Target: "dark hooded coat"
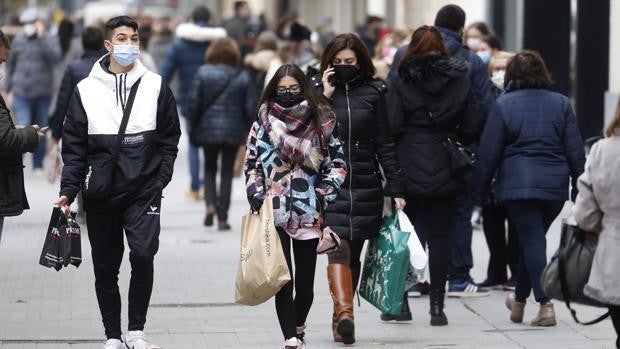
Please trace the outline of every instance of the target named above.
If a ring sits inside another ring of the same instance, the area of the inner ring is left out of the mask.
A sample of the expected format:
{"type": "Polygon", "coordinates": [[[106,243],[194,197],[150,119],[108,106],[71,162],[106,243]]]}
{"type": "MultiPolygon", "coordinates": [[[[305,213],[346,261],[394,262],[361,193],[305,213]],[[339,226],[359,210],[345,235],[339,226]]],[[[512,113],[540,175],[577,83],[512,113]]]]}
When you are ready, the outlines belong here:
{"type": "Polygon", "coordinates": [[[418,55],[410,58],[400,64],[398,75],[391,79],[388,95],[388,107],[391,127],[394,133],[397,146],[397,155],[404,173],[406,198],[425,197],[446,197],[455,196],[466,189],[464,178],[452,175],[448,153],[442,142],[448,137],[457,140],[466,145],[478,140],[482,127],[483,116],[479,109],[478,103],[467,75],[467,64],[461,60],[440,55],[418,55]]]}

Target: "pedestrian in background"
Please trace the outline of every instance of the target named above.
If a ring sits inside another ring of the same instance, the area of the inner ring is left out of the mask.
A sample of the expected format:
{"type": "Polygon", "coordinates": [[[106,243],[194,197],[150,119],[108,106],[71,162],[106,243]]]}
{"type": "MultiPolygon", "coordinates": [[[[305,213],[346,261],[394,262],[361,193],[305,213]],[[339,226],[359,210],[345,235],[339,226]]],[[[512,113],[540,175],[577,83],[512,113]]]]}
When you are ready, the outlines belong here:
{"type": "MultiPolygon", "coordinates": [[[[8,216],[16,216],[21,214],[26,209],[30,209],[26,196],[24,180],[22,154],[28,152],[34,152],[38,144],[44,137],[38,125],[28,126],[17,128],[14,124],[9,109],[1,95],[0,98],[0,183],[4,183],[0,187],[0,239],[3,231],[4,218],[8,216]]],[[[0,82],[4,77],[2,76],[4,65],[11,49],[8,37],[0,30],[0,82]]]]}
{"type": "Polygon", "coordinates": [[[194,146],[203,147],[205,163],[204,170],[206,207],[205,226],[212,226],[216,214],[218,219],[218,229],[222,231],[231,230],[228,221],[234,163],[239,146],[246,140],[249,128],[255,118],[254,114],[256,107],[255,93],[248,72],[242,69],[240,50],[236,42],[230,38],[215,40],[206,51],[206,63],[198,71],[188,98],[189,107],[188,115],[190,126],[190,140],[194,146]],[[216,188],[216,179],[218,172],[218,159],[221,155],[219,191],[216,188]]]}
{"type": "Polygon", "coordinates": [[[131,17],[121,16],[110,19],[104,26],[104,44],[108,53],[95,63],[88,77],[79,83],[74,91],[64,125],[62,155],[64,164],[59,197],[56,204],[67,210],[79,191],[83,189],[88,235],[91,246],[95,277],[95,288],[107,340],[104,349],[148,349],[150,344],[143,330],[153,287],[154,257],[159,247],[160,222],[162,191],[171,180],[181,134],[175,100],[165,81],[158,75],[147,70],[140,61],[138,22],[131,17]],[[127,241],[130,251],[131,276],[128,295],[128,332],[121,343],[121,298],[118,285],[118,276],[124,253],[124,236],[127,241]],[[124,135],[117,143],[125,114],[129,112],[124,135]],[[109,173],[106,167],[110,162],[113,167],[109,173]],[[116,156],[110,155],[117,148],[116,156]],[[107,185],[109,190],[102,189],[107,185]]]}
{"type": "Polygon", "coordinates": [[[467,47],[474,52],[478,51],[479,47],[482,42],[482,38],[493,33],[491,29],[487,23],[483,22],[474,22],[468,26],[464,33],[464,41],[467,47]]]}
{"type": "Polygon", "coordinates": [[[594,144],[590,151],[586,164],[584,173],[578,180],[579,195],[576,200],[574,210],[575,218],[580,228],[599,236],[598,244],[588,282],[584,289],[584,294],[589,297],[609,306],[609,310],[617,337],[616,348],[620,348],[620,275],[617,269],[620,259],[620,184],[617,179],[617,175],[620,171],[620,100],[619,98],[614,117],[605,131],[605,139],[601,140],[594,144]]]}
{"type": "Polygon", "coordinates": [[[54,140],[58,142],[62,137],[63,124],[67,113],[71,97],[75,88],[80,81],[88,76],[92,69],[95,62],[105,54],[103,43],[103,30],[97,27],[86,27],[81,35],[84,52],[81,58],[70,63],[64,73],[58,94],[55,109],[50,119],[50,127],[52,130],[52,136],[54,140]]]}
{"type": "Polygon", "coordinates": [[[531,322],[531,326],[554,326],[556,322],[553,305],[542,289],[540,281],[542,272],[547,263],[545,233],[561,211],[568,197],[569,179],[573,180],[574,189],[576,180],[583,172],[585,159],[584,148],[572,107],[567,97],[549,90],[552,82],[544,61],[537,52],[525,50],[511,59],[506,72],[506,93],[499,98],[488,119],[481,139],[474,193],[474,200],[479,204],[497,172],[494,188],[497,201],[505,206],[511,221],[518,235],[520,249],[518,277],[515,292],[507,297],[506,304],[511,311],[510,319],[514,322],[521,323],[526,302],[533,288],[535,299],[540,305],[539,313],[531,322]]]}
{"type": "Polygon", "coordinates": [[[259,100],[266,83],[265,78],[271,61],[277,57],[278,47],[277,36],[272,31],[265,31],[259,35],[253,52],[245,56],[244,60],[244,64],[251,78],[251,81],[254,86],[253,88],[256,92],[257,100],[259,100]]]}
{"type": "MultiPolygon", "coordinates": [[[[494,191],[491,190],[482,208],[482,226],[490,255],[487,270],[487,278],[478,285],[486,289],[492,289],[496,288],[513,291],[516,285],[518,270],[519,247],[517,234],[512,224],[509,219],[506,209],[502,204],[498,202],[494,191]],[[508,277],[507,270],[507,265],[510,272],[510,277],[508,277]]],[[[501,51],[495,54],[491,59],[488,70],[492,81],[496,88],[496,92],[498,97],[504,92],[504,81],[505,71],[510,58],[514,57],[514,53],[501,51]]]]}
{"type": "MultiPolygon", "coordinates": [[[[54,76],[53,75],[54,67],[61,57],[61,49],[58,38],[54,35],[50,34],[43,20],[37,19],[24,25],[24,31],[16,36],[13,41],[8,63],[6,87],[8,93],[12,93],[13,106],[16,116],[16,124],[21,125],[37,124],[43,127],[48,125],[49,110],[52,100],[54,76]]],[[[33,156],[33,166],[35,170],[42,169],[44,156],[46,151],[45,142],[41,142],[33,156]]]]}
{"type": "Polygon", "coordinates": [[[346,168],[342,146],[334,133],[336,125],[336,116],[316,90],[311,85],[299,67],[287,63],[279,68],[265,89],[258,114],[258,119],[253,125],[248,138],[245,169],[247,197],[252,208],[258,212],[265,198],[273,200],[275,225],[282,243],[291,279],[275,296],[276,310],[285,342],[284,349],[300,349],[305,347],[304,340],[306,322],[314,297],[314,279],[317,254],[316,250],[322,231],[323,212],[336,198],[346,175],[346,168]],[[290,252],[294,254],[294,270],[290,252]]]}
{"type": "Polygon", "coordinates": [[[289,33],[285,41],[280,47],[277,55],[270,63],[265,79],[265,84],[267,85],[281,65],[286,64],[293,64],[299,66],[303,72],[307,72],[309,68],[318,62],[316,55],[311,46],[310,40],[312,32],[309,28],[296,21],[291,24],[289,33]]]}
{"type": "Polygon", "coordinates": [[[476,141],[479,136],[483,119],[473,87],[467,75],[468,70],[466,61],[452,57],[444,44],[439,29],[423,25],[413,33],[411,41],[398,69],[398,75],[391,79],[387,103],[397,146],[397,156],[404,172],[406,205],[405,212],[412,221],[423,246],[428,242],[431,285],[430,298],[431,326],[446,326],[448,321],[443,309],[450,254],[451,233],[454,222],[451,218],[457,209],[457,197],[466,191],[466,176],[453,173],[448,152],[444,145],[448,138],[466,145],[476,141]]]}
{"type": "Polygon", "coordinates": [[[505,75],[508,64],[510,60],[515,54],[512,52],[503,51],[499,51],[493,55],[489,64],[488,71],[492,82],[495,88],[495,93],[497,97],[504,92],[505,88],[505,75]]]}
{"type": "MultiPolygon", "coordinates": [[[[198,70],[204,63],[206,51],[212,41],[217,39],[226,37],[226,31],[222,28],[210,27],[209,23],[211,16],[209,9],[204,6],[198,6],[193,9],[191,22],[180,24],[177,28],[175,34],[177,38],[172,45],[160,69],[160,74],[165,81],[170,83],[175,73],[179,73],[178,103],[183,117],[189,115],[188,106],[189,108],[188,98],[192,83],[198,70]]],[[[202,184],[200,178],[200,162],[199,149],[190,143],[188,149],[190,169],[190,186],[188,193],[194,200],[200,200],[202,184]]],[[[187,127],[189,131],[189,121],[187,127]]]]}
{"type": "Polygon", "coordinates": [[[253,48],[249,40],[248,35],[250,32],[251,11],[247,1],[235,1],[233,5],[234,9],[234,13],[233,16],[224,22],[224,26],[229,36],[235,40],[240,48],[243,58],[247,54],[251,52],[253,48]]]}
{"type": "Polygon", "coordinates": [[[482,37],[480,43],[475,51],[478,56],[480,57],[484,64],[488,66],[493,56],[497,53],[503,49],[501,41],[499,37],[494,34],[490,34],[482,37]]]}
{"type": "Polygon", "coordinates": [[[353,296],[357,288],[360,275],[362,251],[365,241],[377,237],[381,226],[384,196],[393,196],[397,208],[405,208],[400,166],[396,158],[396,149],[388,124],[386,97],[387,85],[384,81],[373,78],[375,71],[370,55],[364,44],[354,33],[338,35],[328,43],[321,59],[320,76],[313,78],[314,86],[321,89],[335,113],[339,127],[338,134],[343,146],[348,175],[335,202],[326,209],[325,223],[342,238],[339,250],[328,254],[329,263],[327,272],[334,310],[332,316],[332,329],[334,341],[352,345],[355,341],[353,296]],[[388,180],[388,190],[383,192],[381,167],[388,180]]]}

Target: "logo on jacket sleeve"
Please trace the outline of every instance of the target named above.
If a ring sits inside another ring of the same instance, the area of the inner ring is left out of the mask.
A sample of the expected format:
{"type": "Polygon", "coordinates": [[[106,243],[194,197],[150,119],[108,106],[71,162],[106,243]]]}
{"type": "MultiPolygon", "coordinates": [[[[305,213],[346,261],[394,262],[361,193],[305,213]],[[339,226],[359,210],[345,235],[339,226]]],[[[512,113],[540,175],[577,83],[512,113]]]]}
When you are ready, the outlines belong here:
{"type": "Polygon", "coordinates": [[[159,211],[159,207],[158,206],[154,206],[150,205],[148,206],[147,215],[160,215],[159,211]]]}

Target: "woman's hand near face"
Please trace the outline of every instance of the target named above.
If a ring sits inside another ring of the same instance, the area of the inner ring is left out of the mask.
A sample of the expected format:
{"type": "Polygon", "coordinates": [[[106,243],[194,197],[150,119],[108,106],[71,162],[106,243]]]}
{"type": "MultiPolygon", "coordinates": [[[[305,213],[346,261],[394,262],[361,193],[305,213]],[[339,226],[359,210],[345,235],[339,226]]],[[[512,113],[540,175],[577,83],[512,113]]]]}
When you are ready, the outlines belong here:
{"type": "Polygon", "coordinates": [[[330,80],[334,74],[334,69],[331,65],[329,68],[325,70],[322,77],[323,89],[323,95],[329,99],[333,94],[335,90],[335,86],[333,84],[330,80]]]}

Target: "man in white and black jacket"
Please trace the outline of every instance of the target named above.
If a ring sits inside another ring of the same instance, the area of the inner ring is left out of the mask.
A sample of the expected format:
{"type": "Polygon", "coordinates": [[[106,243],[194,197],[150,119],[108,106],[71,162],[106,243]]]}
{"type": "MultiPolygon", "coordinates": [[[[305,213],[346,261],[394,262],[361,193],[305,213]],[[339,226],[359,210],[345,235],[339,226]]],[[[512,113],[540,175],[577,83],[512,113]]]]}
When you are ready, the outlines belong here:
{"type": "Polygon", "coordinates": [[[124,345],[131,349],[146,349],[149,344],[143,330],[153,285],[153,260],[158,248],[160,227],[161,191],[171,180],[178,142],[181,134],[175,100],[170,90],[160,76],[147,70],[138,59],[139,53],[138,24],[132,17],[122,16],[110,19],[105,25],[104,44],[109,53],[95,63],[88,77],[81,81],[75,89],[64,124],[62,156],[64,163],[58,204],[66,209],[82,188],[87,194],[90,181],[96,176],[97,163],[110,158],[115,147],[124,110],[128,102],[132,86],[140,80],[113,173],[108,179],[111,190],[103,199],[85,195],[85,209],[96,282],[95,287],[107,338],[105,349],[124,349],[121,339],[121,302],[118,284],[118,274],[124,251],[123,230],[126,236],[130,251],[129,257],[132,269],[129,291],[129,323],[124,345]]]}

